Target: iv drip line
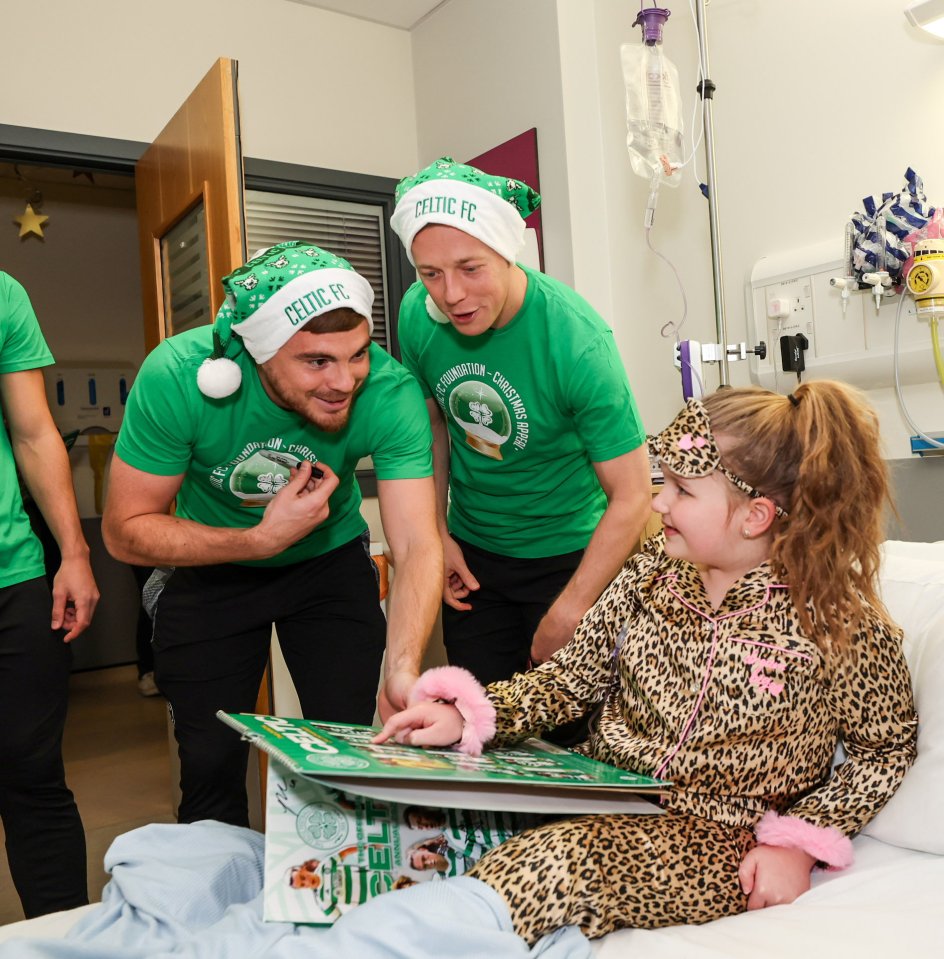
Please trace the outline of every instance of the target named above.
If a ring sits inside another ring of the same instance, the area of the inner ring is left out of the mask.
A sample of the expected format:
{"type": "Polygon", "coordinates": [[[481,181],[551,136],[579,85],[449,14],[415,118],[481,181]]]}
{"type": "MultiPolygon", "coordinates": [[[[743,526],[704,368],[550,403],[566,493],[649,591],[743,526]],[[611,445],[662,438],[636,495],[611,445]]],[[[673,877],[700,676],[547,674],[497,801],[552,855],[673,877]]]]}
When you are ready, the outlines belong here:
{"type": "MultiPolygon", "coordinates": [[[[914,433],[934,447],[940,449],[944,449],[944,442],[929,436],[916,425],[905,404],[900,375],[900,333],[901,319],[905,297],[904,291],[900,296],[895,321],[894,350],[894,377],[897,397],[902,414],[907,423],[914,433]]],[[[935,353],[935,360],[940,373],[942,363],[937,335],[937,316],[932,318],[932,342],[936,348],[935,353]]]]}
{"type": "Polygon", "coordinates": [[[939,336],[938,321],[938,317],[934,314],[930,319],[930,327],[934,360],[939,379],[944,386],[944,358],[942,354],[939,336]]]}
{"type": "Polygon", "coordinates": [[[687,296],[679,272],[671,260],[654,247],[651,238],[651,223],[645,227],[645,236],[647,245],[651,252],[669,266],[676,280],[682,300],[682,315],[680,321],[669,320],[660,329],[660,336],[667,338],[673,335],[677,340],[680,332],[686,321],[688,311],[687,296]]]}
{"type": "Polygon", "coordinates": [[[676,280],[682,300],[682,315],[679,321],[668,321],[660,329],[660,336],[664,338],[674,337],[676,348],[681,362],[685,363],[697,384],[700,396],[705,394],[704,385],[696,369],[682,357],[680,333],[687,319],[688,309],[687,297],[684,286],[679,273],[673,262],[653,246],[651,238],[651,231],[661,179],[659,172],[655,172],[650,182],[650,191],[647,204],[644,230],[647,245],[651,252],[669,266],[676,280]]]}

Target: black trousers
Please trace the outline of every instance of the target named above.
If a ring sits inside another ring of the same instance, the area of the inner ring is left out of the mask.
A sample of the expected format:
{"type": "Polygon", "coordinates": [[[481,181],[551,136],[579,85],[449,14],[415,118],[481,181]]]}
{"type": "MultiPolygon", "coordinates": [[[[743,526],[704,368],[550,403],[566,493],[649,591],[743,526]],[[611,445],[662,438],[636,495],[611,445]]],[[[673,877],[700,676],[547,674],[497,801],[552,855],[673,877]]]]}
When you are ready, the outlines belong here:
{"type": "MultiPolygon", "coordinates": [[[[532,559],[520,559],[493,553],[457,539],[469,568],[480,584],[480,589],[469,594],[465,601],[473,607],[469,611],[458,611],[443,603],[442,616],[444,643],[449,664],[465,667],[484,685],[511,677],[530,668],[530,648],[534,634],[544,614],[569,581],[583,557],[583,550],[555,556],[532,559]]],[[[587,718],[583,717],[544,733],[544,738],[561,746],[570,747],[586,739],[588,730],[587,718]]]]}
{"type": "Polygon", "coordinates": [[[444,643],[450,664],[465,667],[484,685],[510,677],[529,668],[532,639],[540,621],[557,596],[567,584],[582,559],[583,551],[536,559],[519,559],[496,554],[457,539],[469,568],[479,582],[480,589],[470,593],[466,600],[473,608],[468,611],[458,611],[444,604],[442,611],[444,643]]]}
{"type": "Polygon", "coordinates": [[[71,647],[62,641],[62,631],[53,632],[50,628],[52,602],[46,578],[40,577],[0,589],[0,702],[3,708],[3,729],[0,738],[0,816],[4,827],[10,872],[27,918],[88,903],[84,830],[72,792],[66,786],[62,756],[62,739],[68,703],[68,684],[72,659],[71,647]]]}
{"type": "MultiPolygon", "coordinates": [[[[273,623],[305,717],[318,720],[370,724],[374,713],[386,628],[378,597],[377,575],[365,542],[359,538],[318,558],[284,567],[252,567],[230,564],[174,569],[153,606],[155,681],[169,702],[180,756],[182,801],[177,815],[180,823],[211,819],[248,826],[248,806],[245,782],[249,748],[234,731],[215,717],[217,710],[252,713],[267,660],[273,623]]],[[[156,580],[167,571],[158,570],[144,592],[148,600],[156,580]]]]}
{"type": "MultiPolygon", "coordinates": [[[[151,643],[152,639],[153,627],[151,620],[145,610],[142,602],[139,607],[136,625],[136,641],[137,671],[139,680],[144,674],[154,671],[153,651],[151,643]]],[[[133,573],[139,595],[143,592],[144,587],[154,570],[154,567],[131,565],[130,568],[133,573]]]]}

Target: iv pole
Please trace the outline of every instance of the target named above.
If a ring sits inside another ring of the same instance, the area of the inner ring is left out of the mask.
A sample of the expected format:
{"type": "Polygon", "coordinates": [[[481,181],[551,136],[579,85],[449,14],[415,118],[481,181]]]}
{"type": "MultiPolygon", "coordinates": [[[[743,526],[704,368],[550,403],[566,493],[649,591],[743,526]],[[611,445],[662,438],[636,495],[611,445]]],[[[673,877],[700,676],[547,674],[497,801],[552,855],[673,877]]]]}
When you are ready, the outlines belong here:
{"type": "Polygon", "coordinates": [[[705,8],[710,0],[695,0],[696,24],[700,63],[704,74],[696,89],[703,100],[703,122],[706,158],[710,237],[716,328],[720,349],[720,386],[730,386],[722,270],[716,188],[712,107],[715,84],[707,77],[709,73],[705,8]]]}

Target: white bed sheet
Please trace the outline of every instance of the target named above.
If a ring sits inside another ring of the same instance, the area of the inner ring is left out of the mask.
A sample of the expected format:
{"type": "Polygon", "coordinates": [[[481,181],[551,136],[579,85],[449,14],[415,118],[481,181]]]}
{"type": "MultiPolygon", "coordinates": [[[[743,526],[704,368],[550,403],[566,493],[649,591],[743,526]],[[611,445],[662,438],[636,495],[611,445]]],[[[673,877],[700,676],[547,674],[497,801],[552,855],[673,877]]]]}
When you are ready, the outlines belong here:
{"type": "Polygon", "coordinates": [[[34,919],[22,921],[0,926],[0,943],[16,937],[31,938],[54,938],[63,937],[76,921],[99,904],[91,904],[42,916],[34,919]]]}
{"type": "MultiPolygon", "coordinates": [[[[749,913],[699,926],[679,926],[658,930],[622,930],[594,943],[595,959],[756,959],[794,959],[798,956],[827,956],[831,959],[885,959],[896,954],[914,959],[939,959],[944,953],[944,857],[895,847],[861,835],[854,840],[857,860],[853,868],[843,873],[818,873],[812,890],[792,905],[749,913]]],[[[62,937],[94,904],[0,927],[0,942],[15,936],[36,937],[62,937]]]]}
{"type": "Polygon", "coordinates": [[[756,911],[698,926],[679,926],[658,930],[621,930],[594,943],[595,959],[758,959],[788,959],[823,956],[833,959],[884,959],[894,956],[907,956],[911,959],[939,959],[944,953],[944,856],[900,848],[861,835],[854,840],[856,863],[849,871],[834,873],[817,873],[813,888],[793,904],[756,911]]]}

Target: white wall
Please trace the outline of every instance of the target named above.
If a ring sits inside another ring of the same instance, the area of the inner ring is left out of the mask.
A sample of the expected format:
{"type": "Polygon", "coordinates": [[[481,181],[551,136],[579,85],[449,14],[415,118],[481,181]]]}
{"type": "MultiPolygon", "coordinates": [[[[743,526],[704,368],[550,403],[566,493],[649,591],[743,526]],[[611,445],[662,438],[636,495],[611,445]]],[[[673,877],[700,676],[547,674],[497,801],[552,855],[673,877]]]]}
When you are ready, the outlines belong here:
{"type": "MultiPolygon", "coordinates": [[[[670,268],[647,248],[643,224],[648,185],[631,171],[626,151],[620,42],[639,42],[635,5],[619,0],[521,0],[512,8],[496,0],[452,0],[413,32],[420,163],[448,151],[461,160],[532,126],[537,126],[549,272],[572,284],[611,321],[648,429],[657,430],[670,420],[681,403],[680,379],[671,362],[672,342],[659,336],[660,326],[682,316],[682,297],[670,268]]],[[[907,26],[903,4],[886,0],[795,0],[789,4],[755,0],[712,0],[707,13],[710,76],[718,87],[713,107],[721,246],[729,342],[751,341],[743,293],[752,267],[762,256],[841,236],[844,223],[866,195],[898,190],[909,164],[923,176],[930,202],[944,205],[944,129],[933,121],[944,98],[944,45],[907,26]]],[[[650,240],[677,267],[684,284],[689,310],[683,335],[709,343],[716,340],[707,204],[689,167],[678,190],[662,189],[650,240]]],[[[688,121],[695,106],[697,40],[690,8],[673,3],[664,48],[677,65],[688,121]]],[[[908,456],[907,431],[890,389],[869,393],[880,413],[889,456],[908,456]]],[[[944,395],[934,383],[906,387],[909,407],[924,429],[944,429],[944,395]]],[[[732,383],[749,383],[748,364],[731,364],[732,383]]],[[[700,181],[706,181],[704,147],[696,153],[700,181]]],[[[717,385],[717,371],[710,369],[707,386],[717,385]]]]}
{"type": "Polygon", "coordinates": [[[115,0],[44,0],[35,3],[5,4],[3,15],[4,52],[0,60],[0,123],[146,142],[152,140],[219,56],[238,60],[244,155],[254,157],[387,176],[400,176],[417,165],[410,33],[281,0],[165,0],[149,4],[115,0]]]}
{"type": "Polygon", "coordinates": [[[463,162],[531,128],[537,128],[544,245],[546,270],[566,282],[573,282],[573,247],[570,230],[559,51],[555,3],[545,0],[450,0],[412,31],[419,167],[447,154],[463,162]]]}
{"type": "MultiPolygon", "coordinates": [[[[944,44],[909,26],[902,11],[906,3],[883,0],[833,0],[827,7],[812,0],[799,0],[787,6],[729,1],[713,4],[712,44],[717,52],[718,82],[732,87],[732,103],[719,124],[718,164],[728,173],[722,198],[740,191],[744,198],[732,204],[724,225],[726,252],[731,267],[726,286],[737,297],[752,263],[764,252],[789,249],[806,241],[835,237],[852,211],[861,210],[862,197],[900,190],[908,165],[922,175],[930,202],[944,205],[944,130],[930,119],[938,115],[944,92],[944,44]],[[776,234],[758,237],[747,201],[750,196],[771,197],[779,210],[776,234]],[[737,45],[731,36],[734,25],[754,32],[761,29],[771,42],[761,45],[737,45]],[[806,69],[787,69],[801,51],[806,69]],[[827,9],[826,30],[811,28],[827,9]],[[763,83],[740,83],[742,77],[763,78],[763,83]]],[[[909,457],[909,429],[899,414],[892,389],[869,393],[881,416],[886,449],[891,457],[909,457]]],[[[906,400],[919,425],[928,430],[944,429],[944,394],[938,385],[907,386],[906,400]]],[[[743,330],[741,309],[735,316],[735,329],[743,330]]]]}
{"type": "MultiPolygon", "coordinates": [[[[844,223],[866,195],[898,190],[909,164],[923,176],[930,202],[944,205],[944,130],[934,121],[944,97],[944,45],[908,26],[902,11],[905,4],[883,0],[795,0],[786,4],[759,0],[713,0],[708,9],[710,77],[717,83],[714,112],[717,182],[729,341],[749,340],[743,288],[758,258],[834,237],[839,250],[844,223]]],[[[621,0],[593,0],[598,43],[597,72],[602,113],[616,119],[605,127],[602,160],[612,212],[609,233],[613,303],[634,303],[634,322],[617,326],[623,353],[649,429],[660,428],[671,416],[680,399],[654,328],[678,314],[678,298],[670,272],[646,252],[641,222],[647,187],[630,169],[623,141],[621,81],[615,63],[620,40],[638,41],[639,30],[630,28],[636,11],[621,0]]],[[[674,262],[683,275],[690,307],[689,337],[715,340],[706,202],[688,180],[679,191],[663,191],[652,236],[654,244],[674,262]]],[[[678,3],[667,25],[665,49],[679,67],[684,98],[694,105],[695,30],[686,7],[678,3]]],[[[886,448],[891,457],[908,457],[907,434],[891,390],[870,393],[881,415],[886,448]]],[[[938,385],[907,387],[908,406],[924,429],[944,429],[944,395],[938,385]]],[[[748,383],[747,364],[731,365],[733,383],[748,383]]],[[[706,177],[700,151],[701,180],[706,177]]]]}

